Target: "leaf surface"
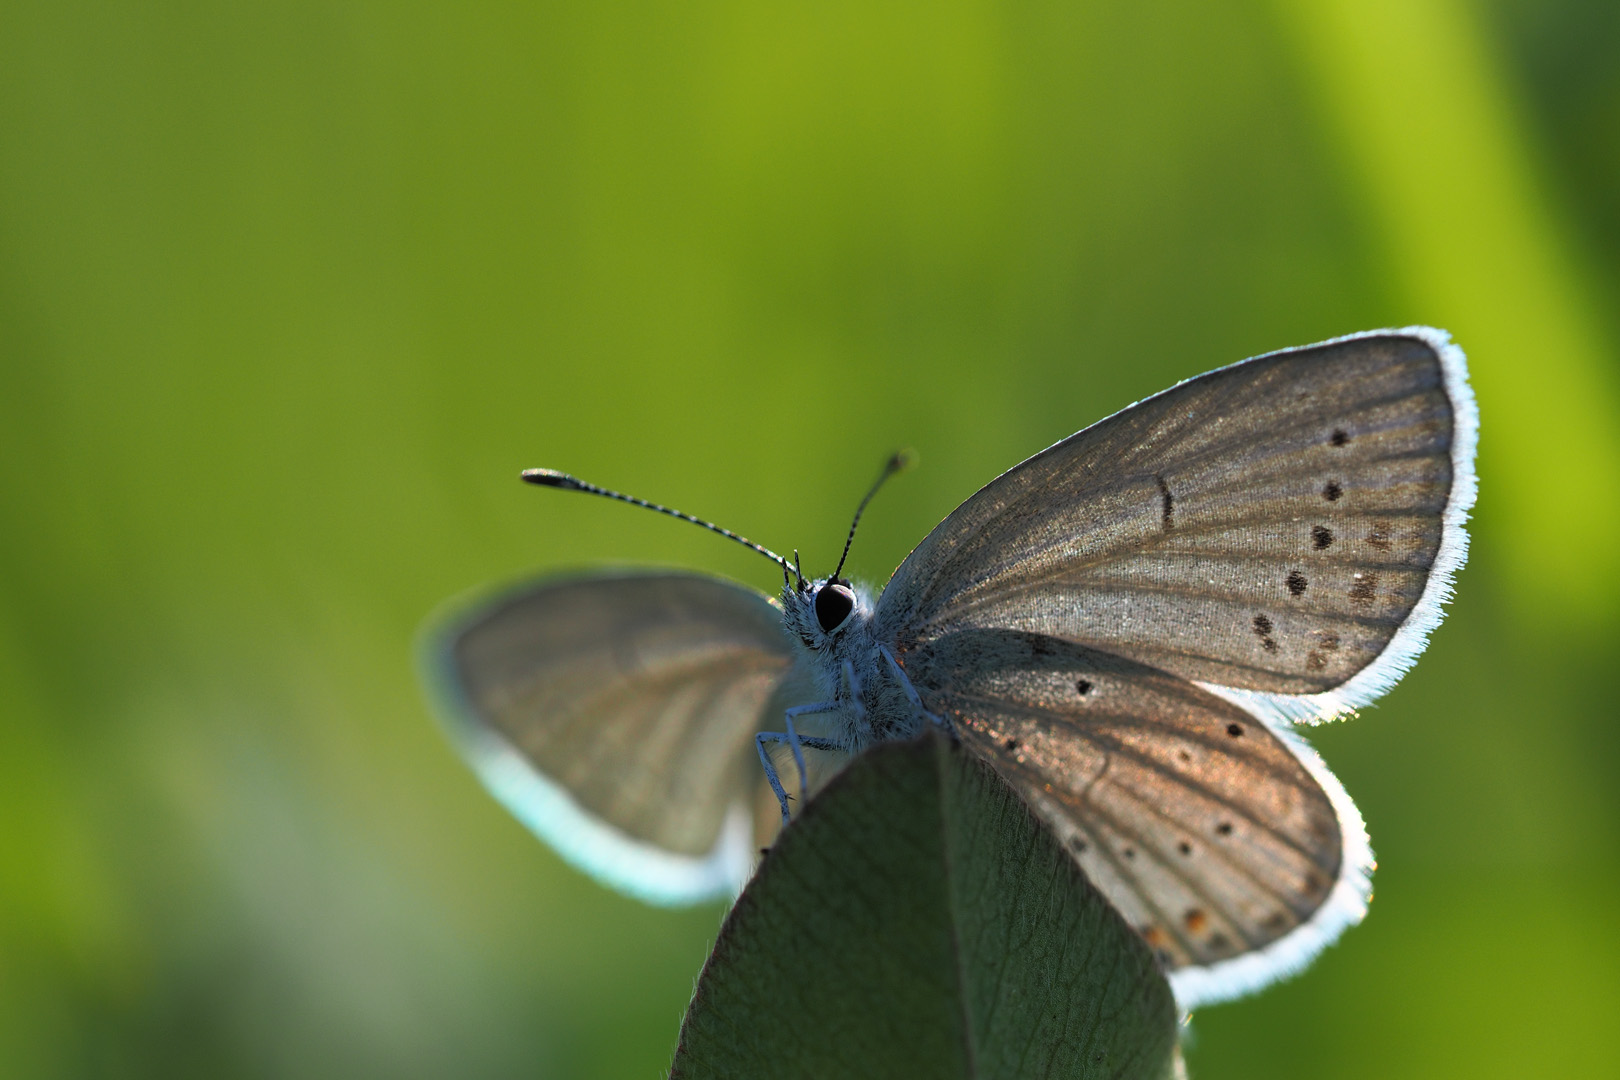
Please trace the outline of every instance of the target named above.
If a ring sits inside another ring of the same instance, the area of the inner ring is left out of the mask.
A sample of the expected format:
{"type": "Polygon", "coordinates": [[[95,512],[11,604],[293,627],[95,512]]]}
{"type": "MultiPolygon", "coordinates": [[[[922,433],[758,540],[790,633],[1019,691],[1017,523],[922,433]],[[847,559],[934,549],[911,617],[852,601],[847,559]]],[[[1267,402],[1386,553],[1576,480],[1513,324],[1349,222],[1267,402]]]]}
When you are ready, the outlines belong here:
{"type": "Polygon", "coordinates": [[[674,1080],[818,1077],[1038,1078],[1055,1077],[1163,1078],[1174,1074],[1176,1009],[1169,988],[1146,946],[1112,909],[1016,795],[984,765],[945,738],[931,735],[914,743],[879,745],[856,759],[817,795],[782,835],[725,921],[683,1023],[671,1075],[674,1080]]]}

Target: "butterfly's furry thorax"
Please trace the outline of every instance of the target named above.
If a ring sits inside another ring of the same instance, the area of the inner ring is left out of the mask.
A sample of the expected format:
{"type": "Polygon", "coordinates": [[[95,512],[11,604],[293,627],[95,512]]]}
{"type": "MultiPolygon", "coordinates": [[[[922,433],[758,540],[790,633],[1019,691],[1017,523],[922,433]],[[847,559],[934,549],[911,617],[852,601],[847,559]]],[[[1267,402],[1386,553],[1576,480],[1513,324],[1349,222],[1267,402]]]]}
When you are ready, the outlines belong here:
{"type": "Polygon", "coordinates": [[[850,752],[858,752],[873,743],[916,736],[924,727],[924,718],[912,704],[883,654],[883,643],[878,640],[875,621],[876,603],[868,588],[839,579],[825,578],[805,582],[802,587],[786,583],[780,594],[784,631],[792,644],[798,666],[815,686],[820,700],[838,705],[828,716],[829,736],[844,744],[850,752]]]}

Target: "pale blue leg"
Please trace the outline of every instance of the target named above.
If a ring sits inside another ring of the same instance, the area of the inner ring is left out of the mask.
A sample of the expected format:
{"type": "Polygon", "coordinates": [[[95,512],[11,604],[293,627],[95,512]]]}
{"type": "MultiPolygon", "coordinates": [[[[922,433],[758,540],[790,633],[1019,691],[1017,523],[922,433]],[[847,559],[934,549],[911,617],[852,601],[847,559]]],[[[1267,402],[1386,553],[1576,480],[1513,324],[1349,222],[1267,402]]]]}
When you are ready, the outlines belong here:
{"type": "MultiPolygon", "coordinates": [[[[787,733],[764,732],[756,734],[756,745],[767,780],[781,807],[784,825],[789,819],[788,796],[780,781],[778,773],[765,748],[768,742],[787,743],[794,752],[801,779],[801,800],[804,796],[807,780],[801,747],[808,746],[813,749],[832,751],[843,749],[843,745],[835,740],[816,737],[802,737],[791,731],[787,733]]],[[[796,707],[800,712],[813,711],[811,707],[796,707]]],[[[788,723],[791,729],[791,717],[788,723]]]]}
{"type": "Polygon", "coordinates": [[[836,711],[839,706],[837,702],[825,702],[808,705],[790,707],[785,712],[785,725],[790,747],[792,751],[801,784],[801,802],[806,797],[807,781],[807,771],[801,748],[804,742],[797,734],[793,721],[795,717],[801,715],[836,711]]]}
{"type": "Polygon", "coordinates": [[[879,645],[879,651],[900,683],[911,704],[933,723],[943,730],[949,731],[950,729],[943,719],[935,715],[925,708],[919,694],[896,659],[886,646],[879,645]]]}
{"type": "Polygon", "coordinates": [[[765,749],[766,741],[779,741],[786,738],[778,733],[762,733],[756,734],[756,746],[768,784],[779,801],[784,825],[789,821],[788,797],[780,781],[778,774],[765,749]]]}
{"type": "Polygon", "coordinates": [[[799,775],[801,802],[807,795],[807,770],[802,751],[804,741],[797,734],[793,720],[800,715],[834,711],[839,707],[837,702],[822,702],[813,704],[790,707],[785,712],[786,733],[763,733],[756,738],[757,747],[769,781],[782,807],[784,822],[789,818],[786,794],[764,748],[764,740],[768,734],[771,741],[785,742],[789,745],[799,775]]]}

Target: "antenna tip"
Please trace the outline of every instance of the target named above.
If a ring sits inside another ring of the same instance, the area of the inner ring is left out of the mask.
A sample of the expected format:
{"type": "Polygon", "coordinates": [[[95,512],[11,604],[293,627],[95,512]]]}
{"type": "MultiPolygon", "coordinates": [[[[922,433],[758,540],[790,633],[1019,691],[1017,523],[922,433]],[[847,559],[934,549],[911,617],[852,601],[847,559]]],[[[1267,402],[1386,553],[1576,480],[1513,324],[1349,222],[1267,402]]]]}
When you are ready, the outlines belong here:
{"type": "Polygon", "coordinates": [[[917,462],[917,452],[911,448],[902,448],[893,454],[886,465],[885,472],[889,474],[897,473],[910,468],[917,462]]]}
{"type": "Polygon", "coordinates": [[[542,486],[577,490],[582,487],[581,482],[571,475],[555,470],[540,468],[531,468],[522,471],[521,478],[524,482],[542,486]]]}

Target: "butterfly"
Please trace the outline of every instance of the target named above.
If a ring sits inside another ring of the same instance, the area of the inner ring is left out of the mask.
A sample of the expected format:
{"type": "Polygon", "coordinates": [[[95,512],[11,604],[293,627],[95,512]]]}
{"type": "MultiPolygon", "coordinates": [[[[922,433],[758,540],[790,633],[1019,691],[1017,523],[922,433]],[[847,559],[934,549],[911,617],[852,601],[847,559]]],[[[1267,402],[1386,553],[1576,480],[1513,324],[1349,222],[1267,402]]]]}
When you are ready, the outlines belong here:
{"type": "Polygon", "coordinates": [[[1466,518],[1475,498],[1476,411],[1463,354],[1444,331],[1418,327],[1364,333],[1262,355],[1197,376],[1128,407],[1033,456],[980,489],[923,539],[877,595],[839,575],[807,579],[782,556],[712,524],[545,469],[524,473],[529,482],[609,496],[690,520],[744,543],[780,564],[784,585],[776,598],[716,577],[686,572],[606,572],[550,577],[457,607],[425,636],[425,666],[455,740],[494,796],[568,860],[612,886],[655,903],[685,903],[734,894],[815,774],[874,744],[941,728],[990,765],[1025,799],[1105,896],[1156,952],[1182,1008],[1238,997],[1299,969],[1366,913],[1373,857],[1360,812],[1293,725],[1344,716],[1390,689],[1423,650],[1467,554],[1466,518]]]}

